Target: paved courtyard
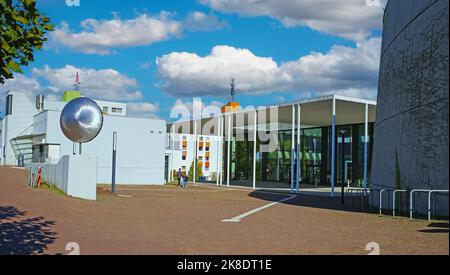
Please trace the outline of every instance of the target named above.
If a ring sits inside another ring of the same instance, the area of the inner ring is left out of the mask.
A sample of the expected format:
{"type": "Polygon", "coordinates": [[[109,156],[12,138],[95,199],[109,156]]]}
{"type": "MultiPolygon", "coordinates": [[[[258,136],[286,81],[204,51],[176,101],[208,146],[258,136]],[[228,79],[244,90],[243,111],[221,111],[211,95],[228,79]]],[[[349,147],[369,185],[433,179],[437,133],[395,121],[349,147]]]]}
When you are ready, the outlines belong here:
{"type": "Polygon", "coordinates": [[[229,189],[211,186],[189,186],[184,190],[172,185],[160,186],[117,186],[117,196],[110,193],[108,186],[99,186],[97,202],[67,197],[49,189],[32,189],[27,186],[27,171],[20,169],[0,166],[0,254],[67,254],[66,245],[73,242],[78,245],[81,254],[276,254],[367,254],[366,245],[372,241],[379,244],[381,254],[449,254],[449,243],[448,222],[411,221],[405,218],[394,219],[390,217],[352,211],[341,207],[339,199],[308,195],[292,196],[291,194],[241,189],[229,189]]]}

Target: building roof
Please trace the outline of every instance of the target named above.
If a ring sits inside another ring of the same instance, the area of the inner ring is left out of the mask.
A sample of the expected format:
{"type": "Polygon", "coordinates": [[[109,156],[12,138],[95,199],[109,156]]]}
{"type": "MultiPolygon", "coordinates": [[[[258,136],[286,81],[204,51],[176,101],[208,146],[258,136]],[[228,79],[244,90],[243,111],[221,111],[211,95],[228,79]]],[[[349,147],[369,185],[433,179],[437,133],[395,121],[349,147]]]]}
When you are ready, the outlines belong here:
{"type": "MultiPolygon", "coordinates": [[[[273,105],[257,107],[258,121],[258,130],[275,130],[288,129],[292,128],[292,113],[293,106],[299,105],[301,110],[301,127],[317,127],[330,126],[332,123],[332,114],[333,98],[336,103],[336,125],[343,125],[365,123],[365,106],[368,105],[368,122],[374,122],[376,111],[376,101],[337,95],[329,95],[320,97],[300,100],[291,102],[273,105]]],[[[202,125],[209,125],[213,124],[217,125],[218,118],[232,115],[233,119],[233,127],[236,129],[245,129],[250,130],[254,128],[254,119],[255,107],[246,107],[241,110],[230,113],[221,114],[219,109],[217,113],[206,115],[196,119],[191,118],[167,124],[170,132],[172,125],[176,125],[176,128],[183,128],[182,132],[186,134],[193,133],[194,121],[197,121],[198,134],[205,133],[200,129],[202,125]]],[[[214,126],[209,127],[213,130],[214,126]]]]}

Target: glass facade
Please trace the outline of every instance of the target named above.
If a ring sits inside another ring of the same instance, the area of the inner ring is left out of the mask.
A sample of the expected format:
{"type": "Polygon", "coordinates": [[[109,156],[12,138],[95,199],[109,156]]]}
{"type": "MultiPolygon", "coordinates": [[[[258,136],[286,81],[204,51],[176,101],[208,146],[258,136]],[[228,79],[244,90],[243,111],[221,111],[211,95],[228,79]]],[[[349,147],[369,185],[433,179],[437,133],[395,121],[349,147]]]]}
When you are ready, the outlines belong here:
{"type": "MultiPolygon", "coordinates": [[[[301,182],[302,188],[331,186],[331,127],[301,128],[300,143],[300,160],[301,182]]],[[[344,184],[356,187],[362,187],[364,175],[364,124],[336,126],[336,146],[335,163],[336,167],[335,180],[335,186],[340,186],[342,181],[342,174],[344,178],[344,184]],[[343,140],[339,130],[345,130],[343,140]],[[342,151],[345,159],[342,165],[342,151]]],[[[291,149],[292,141],[291,130],[280,130],[276,133],[278,140],[276,149],[271,152],[260,152],[260,146],[268,143],[257,140],[256,167],[256,179],[258,186],[265,187],[290,188],[292,150],[291,149]]],[[[253,173],[253,141],[248,138],[248,133],[239,134],[239,138],[233,137],[231,142],[230,184],[239,185],[250,185],[253,173]]],[[[369,123],[368,164],[368,176],[370,173],[370,169],[373,134],[373,123],[369,123]]],[[[228,142],[224,142],[224,174],[226,180],[227,146],[228,142]]],[[[296,147],[294,157],[294,176],[297,168],[296,147]]],[[[295,144],[298,137],[295,136],[295,144]]]]}

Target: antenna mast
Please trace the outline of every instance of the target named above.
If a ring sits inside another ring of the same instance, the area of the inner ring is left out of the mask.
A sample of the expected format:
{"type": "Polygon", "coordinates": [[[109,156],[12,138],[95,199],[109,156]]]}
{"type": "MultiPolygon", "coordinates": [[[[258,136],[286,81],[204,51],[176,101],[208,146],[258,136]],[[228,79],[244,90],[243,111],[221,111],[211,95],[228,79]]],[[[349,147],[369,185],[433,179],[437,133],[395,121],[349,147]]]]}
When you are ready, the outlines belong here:
{"type": "Polygon", "coordinates": [[[234,98],[236,92],[236,88],[235,79],[233,78],[231,78],[231,101],[233,102],[235,101],[234,98]]]}

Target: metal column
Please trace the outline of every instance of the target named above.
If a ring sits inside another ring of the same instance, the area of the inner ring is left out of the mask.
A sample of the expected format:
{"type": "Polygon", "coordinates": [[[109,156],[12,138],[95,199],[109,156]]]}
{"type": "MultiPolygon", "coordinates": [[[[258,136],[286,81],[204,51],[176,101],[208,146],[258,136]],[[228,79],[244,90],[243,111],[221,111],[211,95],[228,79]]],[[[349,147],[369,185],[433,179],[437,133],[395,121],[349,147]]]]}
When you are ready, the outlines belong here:
{"type": "Polygon", "coordinates": [[[257,143],[257,110],[255,110],[254,119],[254,128],[253,139],[254,137],[253,144],[253,183],[253,189],[256,189],[256,155],[257,149],[256,151],[257,143]]]}
{"type": "Polygon", "coordinates": [[[116,177],[116,160],[117,142],[117,132],[113,132],[113,139],[112,158],[112,171],[111,192],[114,193],[115,193],[116,177]]]}
{"type": "Polygon", "coordinates": [[[291,186],[291,193],[295,192],[294,191],[294,166],[295,148],[295,105],[292,105],[292,116],[291,135],[291,178],[291,182],[290,180],[291,186]]]}
{"type": "Polygon", "coordinates": [[[364,194],[367,195],[367,178],[368,154],[368,104],[365,104],[365,125],[364,144],[364,194]]]}
{"type": "Polygon", "coordinates": [[[216,184],[218,187],[219,183],[219,175],[220,157],[220,145],[221,143],[219,137],[220,139],[220,130],[221,132],[220,125],[221,118],[220,115],[217,119],[217,138],[218,136],[217,145],[217,155],[216,162],[217,160],[216,171],[217,171],[216,176],[216,184]]]}
{"type": "Polygon", "coordinates": [[[232,116],[230,113],[228,116],[228,131],[227,150],[227,184],[228,188],[230,184],[230,174],[231,160],[231,124],[232,116]]]}
{"type": "Polygon", "coordinates": [[[297,167],[296,188],[296,192],[299,193],[300,184],[301,176],[301,161],[300,157],[301,141],[301,106],[299,103],[297,106],[297,167]]]}
{"type": "MultiPolygon", "coordinates": [[[[172,139],[171,137],[172,145],[172,159],[172,170],[170,172],[170,181],[172,182],[174,180],[173,176],[174,164],[174,154],[175,138],[175,124],[172,124],[172,139]]],[[[175,170],[178,171],[178,169],[175,170]]]]}
{"type": "Polygon", "coordinates": [[[196,183],[196,174],[197,156],[197,122],[198,121],[194,120],[194,153],[193,170],[193,183],[196,183]]]}
{"type": "Polygon", "coordinates": [[[335,147],[336,135],[335,137],[336,131],[336,122],[335,118],[336,114],[336,100],[334,96],[333,95],[332,104],[332,129],[331,148],[331,193],[331,197],[334,197],[335,176],[335,147]]]}
{"type": "Polygon", "coordinates": [[[219,144],[220,142],[219,155],[219,172],[220,170],[219,177],[219,184],[222,185],[223,185],[223,153],[224,135],[224,129],[223,129],[225,117],[222,117],[222,115],[220,115],[220,126],[219,124],[220,130],[220,137],[219,144]]]}

